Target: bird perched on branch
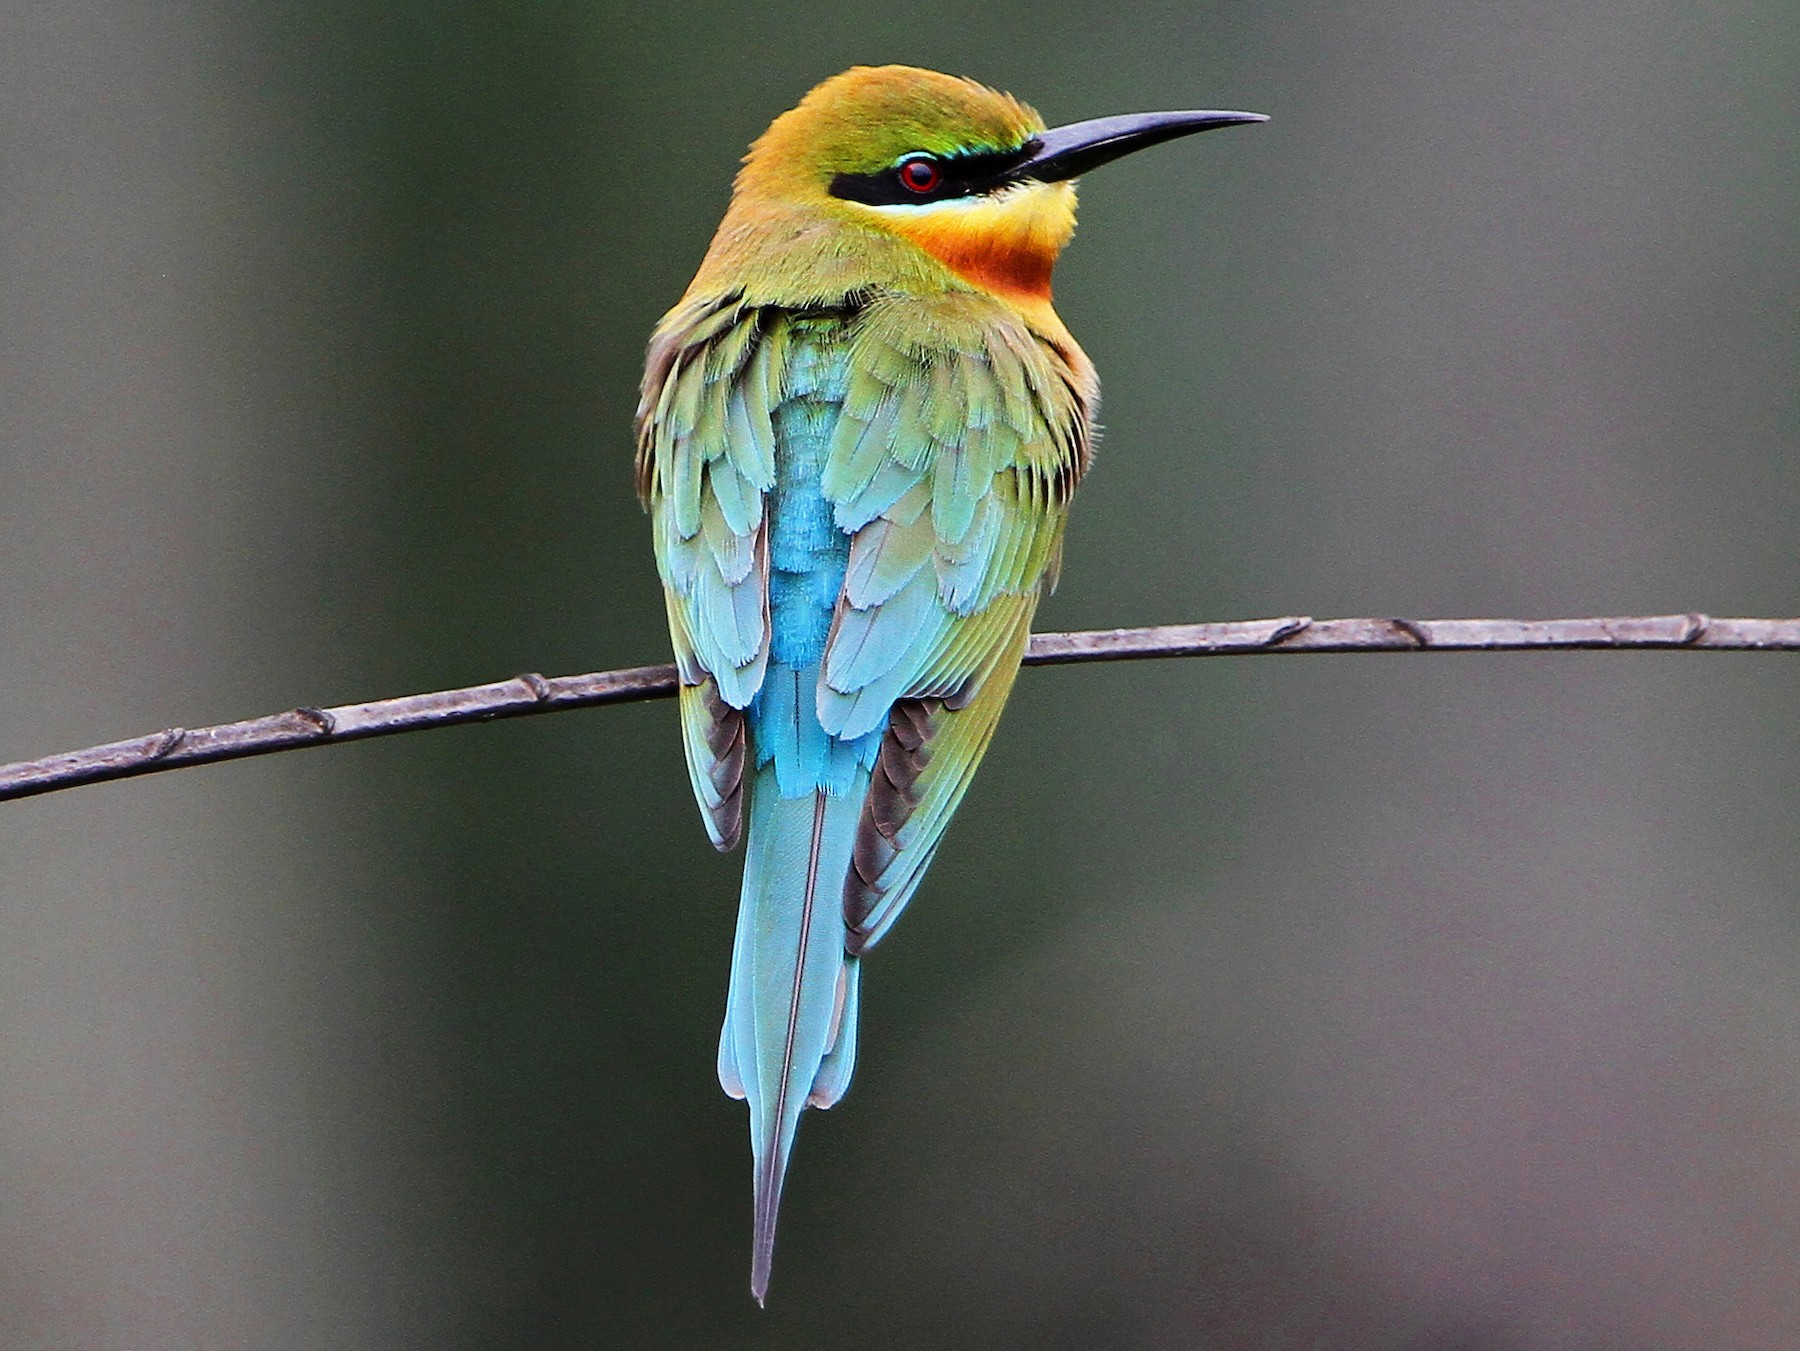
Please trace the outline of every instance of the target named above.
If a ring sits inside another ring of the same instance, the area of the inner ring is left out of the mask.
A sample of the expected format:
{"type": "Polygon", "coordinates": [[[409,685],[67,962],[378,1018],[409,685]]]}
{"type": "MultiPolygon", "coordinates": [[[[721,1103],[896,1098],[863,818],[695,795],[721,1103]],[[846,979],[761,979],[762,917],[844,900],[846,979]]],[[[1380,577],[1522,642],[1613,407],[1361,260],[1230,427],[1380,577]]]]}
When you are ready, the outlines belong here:
{"type": "Polygon", "coordinates": [[[699,274],[651,338],[637,421],[639,490],[649,510],[680,680],[680,717],[691,784],[716,847],[748,843],[718,1073],[726,1093],[748,1100],[754,1167],[753,1294],[766,1294],[779,1198],[801,1110],[834,1105],[846,1091],[857,1055],[860,964],[910,900],[990,740],[1021,660],[1038,597],[1054,584],[1070,500],[1091,459],[1098,386],[1092,365],[1051,306],[1052,267],[1075,228],[1075,177],[1129,152],[1183,135],[1265,119],[1243,112],[1179,112],[1107,117],[1048,130],[1032,109],[983,85],[924,69],[860,66],[821,83],[753,143],[699,274]]]}

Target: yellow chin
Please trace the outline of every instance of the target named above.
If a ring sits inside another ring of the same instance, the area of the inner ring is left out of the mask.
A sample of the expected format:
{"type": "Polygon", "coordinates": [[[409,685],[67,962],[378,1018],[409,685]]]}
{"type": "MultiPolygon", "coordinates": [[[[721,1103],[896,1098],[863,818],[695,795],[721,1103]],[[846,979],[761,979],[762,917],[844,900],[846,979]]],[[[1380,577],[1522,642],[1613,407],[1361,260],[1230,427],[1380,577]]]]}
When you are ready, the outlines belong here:
{"type": "Polygon", "coordinates": [[[1074,232],[1076,195],[1073,183],[1044,183],[1027,181],[991,195],[950,200],[921,206],[875,206],[862,208],[878,216],[883,226],[921,248],[963,278],[991,292],[1016,301],[1049,301],[1054,263],[1074,232]]]}

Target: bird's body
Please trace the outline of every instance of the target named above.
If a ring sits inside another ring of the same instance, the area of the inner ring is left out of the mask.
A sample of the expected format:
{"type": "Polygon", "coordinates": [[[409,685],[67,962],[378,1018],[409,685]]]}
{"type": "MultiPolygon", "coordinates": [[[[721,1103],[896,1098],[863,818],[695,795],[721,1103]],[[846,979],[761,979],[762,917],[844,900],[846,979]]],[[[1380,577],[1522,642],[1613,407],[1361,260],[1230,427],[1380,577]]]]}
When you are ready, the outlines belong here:
{"type": "Polygon", "coordinates": [[[722,1087],[750,1104],[756,1216],[752,1287],[760,1300],[766,1288],[777,1204],[800,1111],[834,1104],[847,1088],[856,1054],[860,962],[910,899],[987,746],[1019,665],[1038,598],[1054,581],[1070,496],[1090,461],[1098,386],[1092,366],[1051,307],[1050,270],[1074,227],[1073,172],[1124,150],[1088,137],[1061,145],[1029,108],[972,82],[904,67],[857,68],[819,86],[753,145],[714,243],[687,293],[653,335],[639,414],[639,487],[650,510],[681,682],[681,718],[691,780],[715,845],[731,848],[748,816],[746,864],[718,1069],[722,1087]]]}

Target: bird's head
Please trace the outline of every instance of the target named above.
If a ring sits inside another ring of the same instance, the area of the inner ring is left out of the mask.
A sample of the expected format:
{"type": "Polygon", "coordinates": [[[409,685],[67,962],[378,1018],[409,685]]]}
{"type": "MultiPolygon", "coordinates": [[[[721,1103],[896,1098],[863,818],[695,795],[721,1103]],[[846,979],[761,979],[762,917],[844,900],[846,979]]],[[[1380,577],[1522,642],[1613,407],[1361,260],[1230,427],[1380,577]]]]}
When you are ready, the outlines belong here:
{"type": "Polygon", "coordinates": [[[1052,129],[1027,105],[976,82],[910,66],[855,67],[818,85],[756,140],[744,162],[721,239],[773,226],[793,240],[815,243],[839,226],[839,253],[855,251],[841,240],[882,236],[902,241],[972,284],[1017,302],[1047,302],[1053,265],[1075,229],[1075,176],[1146,145],[1221,126],[1265,120],[1255,113],[1179,112],[1103,118],[1052,129]]]}

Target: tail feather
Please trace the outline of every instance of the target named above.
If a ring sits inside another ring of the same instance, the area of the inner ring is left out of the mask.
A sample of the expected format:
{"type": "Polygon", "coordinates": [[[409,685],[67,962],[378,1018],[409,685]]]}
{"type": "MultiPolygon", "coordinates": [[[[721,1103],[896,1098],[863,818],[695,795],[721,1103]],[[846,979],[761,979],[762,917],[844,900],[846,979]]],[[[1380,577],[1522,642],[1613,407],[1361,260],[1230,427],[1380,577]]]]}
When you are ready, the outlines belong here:
{"type": "Polygon", "coordinates": [[[725,1092],[748,1099],[754,1167],[754,1224],[752,1291],[760,1303],[766,1294],[781,1189],[800,1114],[805,1106],[834,1103],[848,1085],[854,1059],[857,975],[845,952],[841,895],[860,816],[868,770],[860,770],[851,793],[837,796],[818,789],[796,797],[781,797],[773,764],[759,769],[751,797],[748,845],[725,1026],[721,1038],[719,1077],[725,1092]]]}
{"type": "Polygon", "coordinates": [[[831,1048],[820,1066],[807,1100],[809,1106],[823,1108],[833,1107],[848,1091],[855,1064],[858,1035],[860,972],[860,958],[846,957],[840,976],[839,1011],[830,1044],[831,1048]]]}

